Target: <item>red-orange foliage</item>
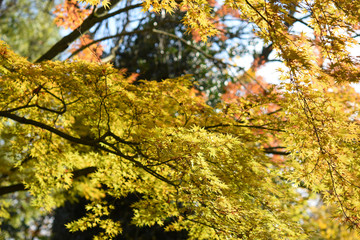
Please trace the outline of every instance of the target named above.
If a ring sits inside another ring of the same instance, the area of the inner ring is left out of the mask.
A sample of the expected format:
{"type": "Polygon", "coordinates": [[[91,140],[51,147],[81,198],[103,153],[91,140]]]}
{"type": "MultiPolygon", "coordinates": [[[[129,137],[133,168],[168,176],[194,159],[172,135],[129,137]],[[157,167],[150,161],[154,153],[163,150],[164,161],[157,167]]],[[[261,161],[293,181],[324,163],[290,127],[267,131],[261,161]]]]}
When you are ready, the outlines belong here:
{"type": "Polygon", "coordinates": [[[80,5],[77,0],[66,0],[65,2],[56,6],[54,13],[56,17],[55,18],[55,23],[59,26],[64,27],[65,29],[69,28],[73,30],[77,28],[83,21],[86,17],[90,15],[93,7],[85,7],[84,5],[80,5]]]}
{"type": "MultiPolygon", "coordinates": [[[[83,60],[92,61],[99,61],[100,63],[100,56],[102,55],[103,51],[103,46],[99,43],[95,43],[86,48],[77,54],[76,57],[83,60]]],[[[93,41],[89,35],[85,34],[81,36],[79,40],[74,43],[71,47],[70,51],[73,52],[82,47],[92,42],[93,41]]]]}
{"type": "MultiPolygon", "coordinates": [[[[64,27],[65,29],[69,28],[73,30],[80,26],[86,17],[88,17],[91,13],[93,8],[83,4],[79,4],[79,2],[75,0],[66,0],[64,3],[57,5],[54,14],[56,15],[55,22],[58,26],[64,27]]],[[[86,48],[77,54],[76,57],[83,60],[92,61],[100,61],[100,57],[103,52],[103,47],[100,43],[96,43],[86,48]]],[[[92,39],[90,35],[85,34],[80,37],[80,39],[72,44],[69,50],[72,53],[84,46],[92,42],[92,39]]]]}

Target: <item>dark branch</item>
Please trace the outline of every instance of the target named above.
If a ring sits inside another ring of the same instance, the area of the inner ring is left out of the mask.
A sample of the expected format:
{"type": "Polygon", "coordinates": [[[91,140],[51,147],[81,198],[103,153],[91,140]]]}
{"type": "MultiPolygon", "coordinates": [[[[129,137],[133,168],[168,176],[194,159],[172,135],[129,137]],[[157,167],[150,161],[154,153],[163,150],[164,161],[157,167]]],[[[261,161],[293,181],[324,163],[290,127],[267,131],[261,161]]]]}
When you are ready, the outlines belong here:
{"type": "Polygon", "coordinates": [[[253,128],[267,130],[281,132],[285,132],[285,131],[281,129],[271,128],[263,126],[249,125],[241,125],[225,124],[216,124],[218,125],[208,126],[204,127],[204,129],[208,129],[222,127],[240,127],[253,128]]]}
{"type": "Polygon", "coordinates": [[[264,152],[268,154],[279,155],[286,156],[290,154],[290,152],[275,151],[271,150],[263,149],[265,150],[264,152]]]}
{"type": "Polygon", "coordinates": [[[57,129],[40,122],[22,117],[16,115],[7,111],[0,111],[0,116],[8,118],[20,123],[31,125],[47,130],[69,141],[85,145],[92,146],[96,146],[93,141],[89,141],[84,139],[74,137],[63,132],[57,129]]]}
{"type": "Polygon", "coordinates": [[[148,31],[151,31],[151,29],[145,29],[143,30],[137,30],[129,32],[124,32],[117,34],[101,38],[93,41],[87,44],[82,46],[76,50],[68,57],[69,59],[76,55],[80,52],[94,44],[95,44],[99,42],[107,40],[113,38],[121,37],[123,36],[136,34],[148,31]]]}
{"type": "Polygon", "coordinates": [[[19,192],[17,191],[22,191],[26,190],[24,184],[17,184],[13,185],[4,187],[0,187],[0,196],[10,193],[19,192]]]}
{"type": "MultiPolygon", "coordinates": [[[[16,192],[21,191],[25,191],[26,189],[24,184],[15,184],[13,185],[4,187],[0,187],[0,196],[7,194],[16,192]]],[[[95,167],[87,167],[87,168],[76,170],[72,172],[73,174],[73,179],[79,178],[79,177],[88,175],[89,174],[93,173],[98,169],[95,167]]]]}
{"type": "Polygon", "coordinates": [[[87,174],[93,173],[97,171],[97,168],[95,167],[87,167],[87,168],[76,170],[72,172],[73,174],[73,179],[80,178],[78,177],[89,175],[87,174]]]}
{"type": "Polygon", "coordinates": [[[117,14],[119,14],[141,6],[141,4],[138,4],[126,7],[112,13],[107,14],[109,10],[117,5],[121,0],[110,0],[110,9],[108,8],[102,7],[98,9],[86,18],[80,26],[74,30],[69,34],[61,39],[43,55],[38,59],[37,58],[36,62],[41,62],[47,60],[51,60],[59,54],[67,49],[72,42],[73,42],[97,23],[109,18],[117,14]]]}
{"type": "MultiPolygon", "coordinates": [[[[76,143],[93,147],[104,151],[110,153],[114,154],[128,160],[133,163],[138,167],[143,169],[147,172],[160,180],[165,182],[171,185],[176,186],[175,184],[155,171],[144,165],[138,161],[132,156],[126,155],[116,148],[113,148],[114,150],[109,149],[102,145],[96,140],[91,141],[81,138],[77,138],[67,134],[52,127],[40,122],[22,117],[16,115],[5,111],[0,111],[0,116],[8,118],[21,123],[38,127],[48,131],[57,135],[62,138],[70,141],[76,143]]],[[[101,142],[104,143],[104,141],[101,142]]]]}

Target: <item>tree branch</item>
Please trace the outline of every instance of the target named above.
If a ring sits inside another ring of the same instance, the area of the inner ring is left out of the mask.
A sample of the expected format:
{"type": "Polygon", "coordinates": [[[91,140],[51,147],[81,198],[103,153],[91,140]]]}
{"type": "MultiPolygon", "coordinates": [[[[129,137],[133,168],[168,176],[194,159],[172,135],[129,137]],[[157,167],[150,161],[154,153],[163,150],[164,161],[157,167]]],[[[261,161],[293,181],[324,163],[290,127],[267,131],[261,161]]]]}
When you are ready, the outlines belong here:
{"type": "Polygon", "coordinates": [[[266,151],[263,151],[267,154],[279,155],[286,156],[290,154],[290,152],[275,151],[271,150],[263,149],[266,151]]]}
{"type": "MultiPolygon", "coordinates": [[[[4,187],[0,187],[0,196],[7,194],[16,192],[21,191],[25,191],[26,189],[24,184],[15,184],[13,185],[4,187]]],[[[73,176],[73,179],[79,178],[79,177],[88,175],[89,174],[96,172],[97,168],[95,167],[87,167],[87,168],[76,170],[72,172],[73,176]]]]}
{"type": "Polygon", "coordinates": [[[4,187],[0,187],[0,196],[10,193],[12,193],[20,191],[24,191],[26,190],[24,184],[17,184],[13,185],[4,187]]]}
{"type": "Polygon", "coordinates": [[[17,122],[29,125],[31,125],[47,130],[69,141],[85,145],[97,147],[94,143],[93,141],[89,141],[84,139],[74,137],[63,132],[57,129],[40,122],[22,117],[18,116],[7,111],[0,111],[0,117],[5,117],[13,120],[17,122]]]}
{"type": "Polygon", "coordinates": [[[155,171],[151,169],[147,166],[136,160],[134,156],[130,156],[123,153],[117,148],[113,148],[114,150],[107,148],[100,144],[98,140],[88,140],[74,137],[56,129],[43,123],[15,115],[6,111],[0,111],[0,117],[5,117],[11,119],[20,123],[35,126],[43,129],[55,134],[62,138],[70,141],[76,143],[93,147],[104,151],[110,153],[114,154],[127,160],[133,163],[138,167],[141,168],[153,176],[164,182],[176,187],[176,184],[169,180],[165,177],[155,171]]]}
{"type": "Polygon", "coordinates": [[[214,61],[223,65],[230,65],[232,64],[225,63],[220,59],[216,58],[213,56],[209,54],[208,54],[204,51],[198,47],[191,44],[186,40],[182,38],[177,36],[177,35],[164,31],[157,29],[155,29],[151,30],[155,33],[163,35],[176,39],[180,41],[189,47],[192,48],[200,53],[206,57],[206,58],[211,59],[214,61]]]}
{"type": "Polygon", "coordinates": [[[264,126],[248,125],[242,125],[226,124],[216,124],[218,125],[209,126],[205,126],[204,129],[208,129],[222,127],[239,127],[252,128],[268,130],[270,131],[285,132],[284,130],[275,128],[269,128],[264,126]]]}
{"type": "Polygon", "coordinates": [[[151,31],[151,29],[146,29],[142,30],[137,30],[129,32],[124,32],[117,34],[101,38],[93,41],[87,44],[82,46],[73,52],[68,58],[69,59],[76,55],[80,52],[94,44],[98,43],[99,42],[107,40],[113,38],[120,37],[124,36],[129,35],[140,33],[148,31],[151,31]]]}
{"type": "Polygon", "coordinates": [[[71,43],[91,28],[97,23],[121,13],[128,11],[135,8],[141,7],[141,4],[132,5],[118,10],[112,13],[107,14],[109,10],[117,5],[121,0],[110,0],[110,9],[104,7],[104,6],[98,9],[86,18],[80,26],[74,30],[69,34],[60,40],[43,55],[34,62],[41,62],[47,60],[51,60],[59,54],[67,49],[71,43]]]}

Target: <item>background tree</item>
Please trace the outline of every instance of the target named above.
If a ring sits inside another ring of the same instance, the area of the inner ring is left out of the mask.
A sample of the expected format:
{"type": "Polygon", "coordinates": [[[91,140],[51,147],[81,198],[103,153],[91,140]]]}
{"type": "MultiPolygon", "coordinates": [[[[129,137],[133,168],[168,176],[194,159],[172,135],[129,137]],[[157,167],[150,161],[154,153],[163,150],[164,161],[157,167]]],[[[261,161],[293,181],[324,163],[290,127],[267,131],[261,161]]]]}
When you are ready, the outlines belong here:
{"type": "Polygon", "coordinates": [[[1,39],[9,44],[19,54],[27,57],[31,60],[34,60],[41,55],[60,38],[59,30],[58,29],[53,22],[53,18],[51,11],[54,7],[54,2],[52,1],[43,2],[38,0],[34,1],[21,0],[9,1],[5,0],[0,2],[0,31],[1,39]]]}

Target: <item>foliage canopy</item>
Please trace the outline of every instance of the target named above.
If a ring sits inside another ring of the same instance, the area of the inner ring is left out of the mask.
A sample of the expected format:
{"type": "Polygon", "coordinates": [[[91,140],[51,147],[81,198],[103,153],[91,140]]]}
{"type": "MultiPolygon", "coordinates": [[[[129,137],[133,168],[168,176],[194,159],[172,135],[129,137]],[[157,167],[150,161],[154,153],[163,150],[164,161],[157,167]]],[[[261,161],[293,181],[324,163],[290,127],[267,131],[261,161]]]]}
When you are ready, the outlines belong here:
{"type": "MultiPolygon", "coordinates": [[[[0,47],[0,129],[2,138],[7,140],[1,143],[1,175],[2,180],[0,218],[11,218],[8,210],[12,199],[5,196],[26,189],[32,196],[32,204],[47,211],[79,196],[89,199],[86,216],[66,225],[72,231],[81,231],[98,226],[103,231],[94,239],[111,239],[122,232],[121,224],[109,217],[114,208],[106,197],[121,198],[134,193],[141,195],[141,200],[133,204],[134,214],[133,223],[139,226],[159,225],[170,231],[187,230],[189,239],[307,239],[309,233],[304,224],[304,202],[296,188],[305,188],[310,193],[319,193],[324,201],[334,206],[337,220],[357,229],[360,223],[359,158],[359,96],[349,84],[358,82],[359,70],[357,59],[350,54],[350,48],[357,43],[355,39],[360,19],[360,4],[353,1],[300,1],[296,0],[264,1],[225,1],[223,7],[237,11],[237,17],[249,23],[258,37],[266,44],[271,45],[285,65],[280,84],[268,87],[259,92],[243,94],[226,99],[215,106],[208,105],[202,95],[192,88],[194,84],[192,77],[187,75],[161,81],[137,81],[124,70],[115,69],[111,64],[74,59],[69,61],[48,61],[63,50],[64,40],[60,41],[36,62],[31,62],[16,54],[2,41],[0,47]],[[310,31],[296,32],[295,21],[304,24],[310,31]]],[[[150,1],[143,2],[144,10],[175,12],[177,7],[184,12],[183,23],[204,40],[219,33],[219,28],[215,25],[214,7],[210,1],[150,1]]],[[[90,15],[81,25],[89,28],[106,14],[117,1],[104,1],[104,6],[96,8],[102,15],[90,15]]],[[[67,37],[76,39],[75,31],[67,37]]],[[[97,5],[99,1],[86,1],[97,5]]]]}

